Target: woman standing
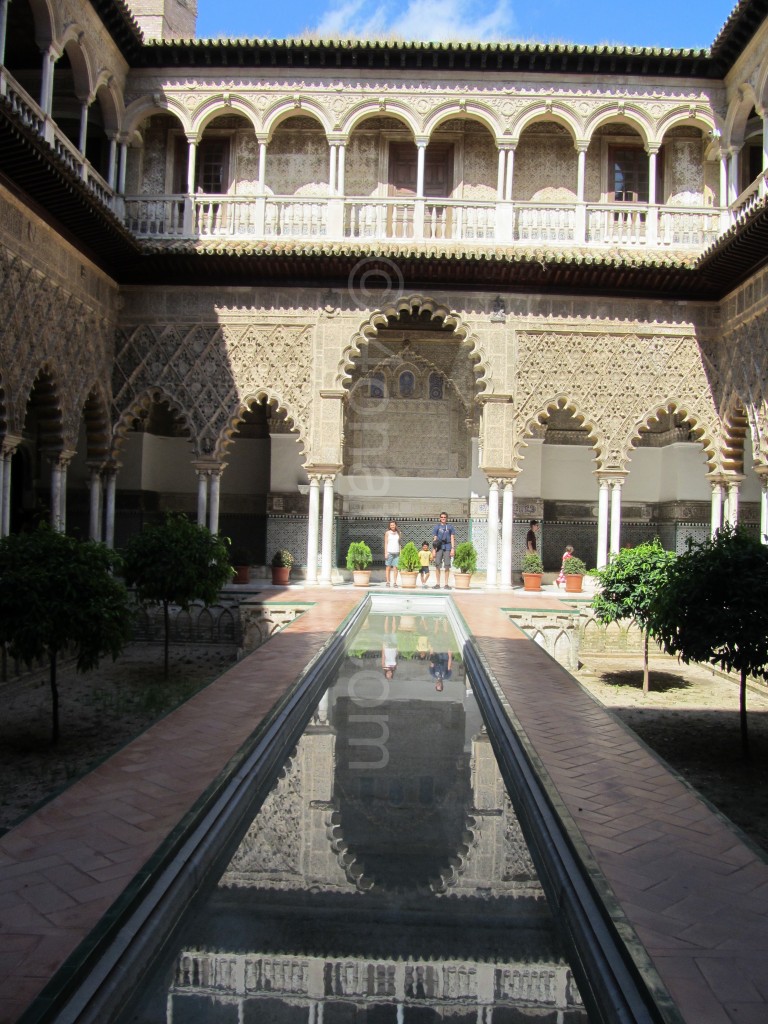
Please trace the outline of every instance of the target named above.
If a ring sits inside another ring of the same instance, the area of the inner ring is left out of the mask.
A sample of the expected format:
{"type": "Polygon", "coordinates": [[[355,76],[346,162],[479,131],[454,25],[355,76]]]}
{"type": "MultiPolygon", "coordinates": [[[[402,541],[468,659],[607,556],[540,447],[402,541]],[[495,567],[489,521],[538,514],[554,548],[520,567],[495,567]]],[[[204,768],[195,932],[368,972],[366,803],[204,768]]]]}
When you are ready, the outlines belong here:
{"type": "Polygon", "coordinates": [[[384,535],[385,582],[387,587],[397,587],[397,581],[398,571],[397,566],[401,548],[401,536],[400,531],[395,520],[390,520],[388,528],[384,535]]]}

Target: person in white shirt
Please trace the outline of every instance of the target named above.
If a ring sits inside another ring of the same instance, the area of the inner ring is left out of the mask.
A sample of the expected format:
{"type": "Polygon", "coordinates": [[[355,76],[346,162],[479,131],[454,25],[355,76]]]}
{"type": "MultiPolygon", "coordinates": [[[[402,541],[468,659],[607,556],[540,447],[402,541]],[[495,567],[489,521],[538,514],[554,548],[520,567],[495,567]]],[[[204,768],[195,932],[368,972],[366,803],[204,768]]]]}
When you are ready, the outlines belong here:
{"type": "Polygon", "coordinates": [[[388,528],[384,535],[385,583],[387,587],[397,587],[398,569],[397,567],[401,548],[401,536],[400,531],[395,520],[390,520],[388,528]]]}

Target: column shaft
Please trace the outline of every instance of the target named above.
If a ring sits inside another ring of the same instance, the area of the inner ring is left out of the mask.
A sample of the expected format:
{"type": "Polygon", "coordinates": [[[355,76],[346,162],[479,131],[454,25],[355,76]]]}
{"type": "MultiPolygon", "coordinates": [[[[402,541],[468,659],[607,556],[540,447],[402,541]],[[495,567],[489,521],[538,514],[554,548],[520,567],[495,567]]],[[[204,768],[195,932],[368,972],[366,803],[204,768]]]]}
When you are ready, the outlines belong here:
{"type": "Polygon", "coordinates": [[[201,526],[206,524],[207,518],[208,490],[208,472],[205,470],[197,470],[198,479],[197,498],[197,524],[201,526]]]}
{"type": "Polygon", "coordinates": [[[323,496],[322,525],[321,566],[320,583],[328,585],[331,583],[332,562],[332,544],[334,511],[333,507],[334,487],[334,479],[331,475],[324,477],[323,496]]]}
{"type": "Polygon", "coordinates": [[[620,551],[621,514],[621,501],[622,481],[616,480],[612,483],[611,502],[610,546],[610,554],[616,554],[620,551]]]}
{"type": "Polygon", "coordinates": [[[110,548],[114,548],[115,528],[116,485],[116,474],[115,470],[109,470],[106,476],[105,528],[105,543],[110,548]]]}
{"type": "Polygon", "coordinates": [[[211,533],[218,534],[219,530],[220,495],[221,477],[221,469],[212,472],[210,482],[209,524],[209,529],[211,533]]]}
{"type": "Polygon", "coordinates": [[[51,528],[57,532],[61,531],[60,515],[61,511],[62,469],[61,463],[54,457],[51,467],[50,521],[51,528]]]}
{"type": "Polygon", "coordinates": [[[96,541],[101,541],[101,477],[99,467],[92,467],[90,475],[89,516],[89,539],[96,541]]]}
{"type": "Polygon", "coordinates": [[[317,568],[319,544],[319,478],[310,475],[308,513],[307,565],[306,578],[307,584],[315,584],[319,581],[317,568]]]}
{"type": "Polygon", "coordinates": [[[498,579],[497,573],[498,557],[499,498],[498,480],[491,480],[489,490],[487,528],[488,535],[487,542],[487,557],[486,586],[490,588],[496,588],[498,579]]]}
{"type": "Polygon", "coordinates": [[[608,543],[610,486],[608,480],[602,479],[599,482],[598,513],[597,540],[597,551],[596,568],[602,568],[608,563],[608,543]]]}
{"type": "Polygon", "coordinates": [[[714,538],[715,533],[719,530],[722,524],[723,502],[723,487],[721,483],[716,482],[712,484],[711,511],[711,520],[710,529],[711,537],[714,538]]]}
{"type": "Polygon", "coordinates": [[[499,585],[502,589],[510,589],[512,585],[513,524],[514,508],[513,502],[514,496],[512,481],[506,481],[503,488],[502,505],[502,532],[501,569],[499,585]]]}

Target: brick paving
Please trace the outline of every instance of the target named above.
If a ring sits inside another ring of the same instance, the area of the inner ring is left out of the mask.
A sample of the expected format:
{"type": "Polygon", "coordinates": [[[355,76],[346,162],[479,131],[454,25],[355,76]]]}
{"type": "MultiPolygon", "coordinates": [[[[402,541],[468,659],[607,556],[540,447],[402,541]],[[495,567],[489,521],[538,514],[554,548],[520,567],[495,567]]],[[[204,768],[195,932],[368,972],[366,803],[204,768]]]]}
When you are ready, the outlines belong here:
{"type": "MultiPolygon", "coordinates": [[[[557,608],[560,596],[473,592],[453,595],[559,796],[687,1024],[764,1024],[768,1019],[768,977],[763,960],[768,943],[768,864],[582,689],[574,679],[512,625],[503,609],[515,607],[557,608]]],[[[366,594],[346,588],[331,588],[290,595],[315,602],[297,621],[84,778],[0,839],[0,1023],[12,1024],[91,929],[355,604],[366,594]]]]}

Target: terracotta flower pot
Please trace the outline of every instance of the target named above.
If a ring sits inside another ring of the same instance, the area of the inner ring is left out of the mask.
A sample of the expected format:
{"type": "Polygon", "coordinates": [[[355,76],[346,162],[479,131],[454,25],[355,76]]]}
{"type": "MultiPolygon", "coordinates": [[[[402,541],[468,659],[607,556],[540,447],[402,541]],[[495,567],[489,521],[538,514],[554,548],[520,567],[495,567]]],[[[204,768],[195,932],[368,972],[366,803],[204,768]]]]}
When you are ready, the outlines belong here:
{"type": "Polygon", "coordinates": [[[454,585],[455,589],[469,589],[470,585],[471,573],[454,572],[453,576],[454,578],[454,585]]]}
{"type": "Polygon", "coordinates": [[[370,583],[371,570],[353,570],[353,582],[354,586],[367,587],[370,583]]]}
{"type": "Polygon", "coordinates": [[[250,580],[250,565],[234,565],[235,573],[232,582],[236,584],[248,584],[250,580]]]}
{"type": "Polygon", "coordinates": [[[401,570],[399,573],[399,586],[403,589],[415,589],[417,578],[419,574],[418,572],[406,572],[401,570]]]}
{"type": "Polygon", "coordinates": [[[275,585],[286,585],[289,583],[290,571],[291,571],[290,567],[280,566],[272,566],[272,583],[275,585]]]}
{"type": "Polygon", "coordinates": [[[583,575],[573,575],[565,574],[565,592],[578,593],[582,592],[583,586],[583,575]]]}
{"type": "Polygon", "coordinates": [[[533,574],[529,573],[524,573],[522,574],[524,586],[524,590],[529,591],[540,591],[542,582],[542,574],[537,573],[533,574]]]}

